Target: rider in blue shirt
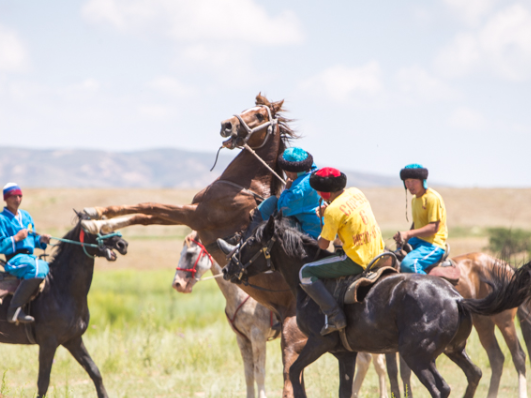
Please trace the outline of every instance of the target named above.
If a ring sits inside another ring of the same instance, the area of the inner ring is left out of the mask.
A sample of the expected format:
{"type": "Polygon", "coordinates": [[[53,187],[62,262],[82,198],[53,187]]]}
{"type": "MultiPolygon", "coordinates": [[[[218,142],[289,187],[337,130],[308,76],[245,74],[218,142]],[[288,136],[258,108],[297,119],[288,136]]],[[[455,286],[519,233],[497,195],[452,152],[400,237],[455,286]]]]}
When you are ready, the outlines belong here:
{"type": "Polygon", "coordinates": [[[281,194],[279,198],[272,196],[267,199],[258,206],[262,219],[267,220],[277,210],[282,210],[283,215],[293,217],[300,223],[302,231],[316,239],[317,239],[321,232],[321,223],[315,211],[319,206],[319,197],[317,193],[310,185],[310,173],[318,168],[314,165],[312,155],[300,148],[294,147],[287,149],[279,156],[277,161],[279,165],[284,171],[287,177],[285,189],[281,194]]]}
{"type": "Polygon", "coordinates": [[[22,199],[22,191],[16,183],[8,183],[3,190],[3,194],[6,205],[0,215],[0,253],[5,255],[6,259],[5,271],[21,279],[20,284],[12,298],[8,309],[7,316],[9,322],[29,323],[34,321],[34,318],[24,313],[22,307],[27,304],[49,271],[48,263],[33,255],[35,247],[45,250],[50,239],[50,235],[38,235],[34,233],[35,227],[33,220],[29,213],[19,209],[22,199]]]}

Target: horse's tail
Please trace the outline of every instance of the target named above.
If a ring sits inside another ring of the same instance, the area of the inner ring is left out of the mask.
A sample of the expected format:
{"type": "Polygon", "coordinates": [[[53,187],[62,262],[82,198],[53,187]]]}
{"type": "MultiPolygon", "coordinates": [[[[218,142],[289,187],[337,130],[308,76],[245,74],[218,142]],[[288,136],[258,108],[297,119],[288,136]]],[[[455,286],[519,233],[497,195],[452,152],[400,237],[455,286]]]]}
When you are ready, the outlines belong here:
{"type": "Polygon", "coordinates": [[[482,299],[464,299],[459,302],[460,309],[473,314],[488,316],[492,316],[508,309],[518,307],[527,299],[531,296],[531,261],[518,269],[512,275],[501,268],[494,269],[492,273],[492,278],[489,282],[493,289],[489,295],[482,299]]]}

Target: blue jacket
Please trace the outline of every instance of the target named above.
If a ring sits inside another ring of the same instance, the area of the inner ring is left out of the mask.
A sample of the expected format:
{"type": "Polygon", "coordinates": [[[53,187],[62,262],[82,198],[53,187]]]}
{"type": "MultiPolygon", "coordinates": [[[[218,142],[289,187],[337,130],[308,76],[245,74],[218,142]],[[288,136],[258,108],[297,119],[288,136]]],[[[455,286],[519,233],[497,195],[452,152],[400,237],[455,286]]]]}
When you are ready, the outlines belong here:
{"type": "Polygon", "coordinates": [[[4,210],[0,214],[0,253],[9,255],[14,253],[18,250],[24,249],[29,251],[32,255],[36,246],[37,247],[44,250],[48,246],[44,243],[40,242],[40,236],[33,234],[28,234],[27,238],[22,241],[15,242],[14,237],[19,230],[28,229],[28,225],[32,226],[33,231],[35,231],[35,226],[32,218],[29,213],[23,210],[18,210],[18,216],[15,215],[4,206],[4,210]]]}
{"type": "Polygon", "coordinates": [[[311,171],[300,176],[294,181],[289,189],[285,189],[280,196],[277,205],[278,210],[282,210],[283,215],[295,217],[301,224],[302,230],[306,233],[315,238],[319,236],[321,232],[321,224],[319,218],[316,214],[316,210],[319,205],[319,196],[315,190],[310,186],[310,174],[317,168],[314,164],[311,171]]]}

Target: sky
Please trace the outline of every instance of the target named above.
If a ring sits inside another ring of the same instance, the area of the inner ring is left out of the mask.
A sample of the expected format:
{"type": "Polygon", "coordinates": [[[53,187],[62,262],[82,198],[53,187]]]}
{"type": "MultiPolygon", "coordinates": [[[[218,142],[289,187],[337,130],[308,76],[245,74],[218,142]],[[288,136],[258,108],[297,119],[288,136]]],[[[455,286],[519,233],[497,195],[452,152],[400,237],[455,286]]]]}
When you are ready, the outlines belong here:
{"type": "Polygon", "coordinates": [[[531,0],[417,0],[345,1],[283,0],[62,0],[36,1],[0,0],[0,145],[45,149],[72,148],[130,151],[164,147],[213,152],[220,146],[219,122],[254,105],[254,97],[260,92],[272,100],[284,100],[294,127],[303,138],[292,143],[311,152],[317,165],[395,176],[408,163],[420,163],[429,169],[430,179],[453,186],[474,187],[531,187],[531,0]]]}

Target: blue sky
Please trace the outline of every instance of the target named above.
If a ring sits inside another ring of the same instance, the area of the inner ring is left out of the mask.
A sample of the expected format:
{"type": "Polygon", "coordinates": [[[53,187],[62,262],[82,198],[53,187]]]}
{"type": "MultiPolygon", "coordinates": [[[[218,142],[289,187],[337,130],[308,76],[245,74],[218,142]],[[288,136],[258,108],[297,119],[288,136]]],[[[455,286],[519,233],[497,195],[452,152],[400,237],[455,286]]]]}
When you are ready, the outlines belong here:
{"type": "Polygon", "coordinates": [[[256,94],[261,91],[273,100],[285,99],[296,129],[305,137],[296,143],[312,153],[318,165],[392,175],[407,163],[418,162],[429,168],[432,179],[457,186],[531,186],[528,155],[531,144],[531,1],[491,0],[366,1],[148,0],[103,0],[28,2],[0,0],[0,146],[43,148],[92,148],[116,151],[171,147],[214,152],[220,145],[219,121],[253,105],[256,94]]]}

